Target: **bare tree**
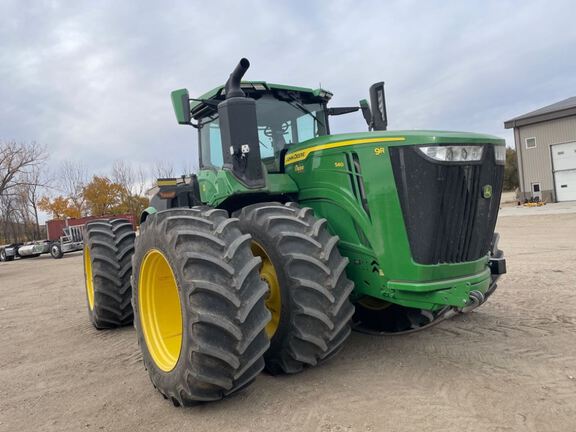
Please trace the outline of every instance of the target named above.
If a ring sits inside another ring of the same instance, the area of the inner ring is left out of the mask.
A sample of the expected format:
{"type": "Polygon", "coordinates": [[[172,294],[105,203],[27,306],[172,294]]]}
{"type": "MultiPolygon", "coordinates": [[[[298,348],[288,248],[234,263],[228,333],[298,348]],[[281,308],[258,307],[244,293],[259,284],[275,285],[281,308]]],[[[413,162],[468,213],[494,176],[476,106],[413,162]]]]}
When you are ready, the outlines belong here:
{"type": "Polygon", "coordinates": [[[45,162],[47,157],[44,147],[34,142],[26,143],[11,141],[0,141],[0,222],[4,241],[9,239],[15,242],[24,239],[31,239],[39,235],[37,216],[36,201],[40,185],[39,178],[41,167],[45,162]],[[29,200],[30,192],[34,201],[32,209],[29,200]]]}
{"type": "Polygon", "coordinates": [[[4,195],[13,192],[10,190],[26,183],[23,174],[29,173],[35,167],[42,165],[45,161],[47,156],[44,147],[34,142],[28,143],[24,143],[13,141],[0,141],[0,195],[4,195]]]}
{"type": "Polygon", "coordinates": [[[38,212],[38,201],[40,200],[41,190],[48,186],[48,182],[44,180],[44,177],[40,168],[36,166],[29,172],[23,176],[24,184],[20,186],[20,195],[24,205],[32,217],[34,224],[34,235],[37,239],[40,238],[40,230],[38,212]]]}
{"type": "Polygon", "coordinates": [[[127,164],[122,160],[116,160],[113,165],[111,178],[113,182],[122,185],[128,192],[132,192],[134,187],[135,179],[135,173],[131,165],[127,164]]]}
{"type": "Polygon", "coordinates": [[[171,162],[163,160],[164,161],[157,161],[154,165],[154,172],[157,178],[172,178],[175,176],[175,172],[173,164],[171,162]]]}
{"type": "Polygon", "coordinates": [[[116,160],[113,166],[111,178],[113,182],[122,186],[121,199],[130,214],[136,215],[140,213],[147,202],[145,196],[147,185],[145,175],[141,166],[135,168],[121,160],[116,160]]]}
{"type": "Polygon", "coordinates": [[[64,161],[61,166],[59,173],[60,176],[59,181],[60,187],[64,193],[70,200],[74,208],[77,209],[80,215],[85,214],[85,201],[83,195],[83,190],[88,182],[87,172],[85,166],[80,162],[64,161]]]}
{"type": "Polygon", "coordinates": [[[183,175],[189,175],[197,172],[198,168],[197,163],[193,162],[189,160],[184,160],[181,165],[183,175]]]}

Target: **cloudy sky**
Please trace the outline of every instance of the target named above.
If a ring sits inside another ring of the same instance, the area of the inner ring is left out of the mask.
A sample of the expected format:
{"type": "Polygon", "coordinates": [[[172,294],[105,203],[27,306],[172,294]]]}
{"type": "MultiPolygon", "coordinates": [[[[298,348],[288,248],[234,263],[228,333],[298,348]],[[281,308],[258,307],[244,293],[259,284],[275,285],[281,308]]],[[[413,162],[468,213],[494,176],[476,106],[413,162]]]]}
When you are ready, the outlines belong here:
{"type": "MultiPolygon", "coordinates": [[[[390,129],[432,128],[483,132],[504,136],[511,145],[513,136],[502,128],[504,120],[576,94],[576,11],[573,1],[292,1],[288,2],[230,1],[44,1],[0,0],[0,139],[33,140],[46,144],[54,167],[62,160],[82,161],[91,173],[106,173],[114,160],[121,159],[149,166],[157,160],[170,161],[179,171],[196,160],[196,137],[192,128],[176,125],[168,93],[173,89],[187,87],[196,96],[222,83],[241,56],[250,58],[252,66],[246,78],[312,87],[322,86],[334,92],[333,106],[354,104],[366,95],[371,82],[386,80],[390,129]]],[[[360,113],[338,118],[333,130],[340,132],[366,129],[360,113]]]]}

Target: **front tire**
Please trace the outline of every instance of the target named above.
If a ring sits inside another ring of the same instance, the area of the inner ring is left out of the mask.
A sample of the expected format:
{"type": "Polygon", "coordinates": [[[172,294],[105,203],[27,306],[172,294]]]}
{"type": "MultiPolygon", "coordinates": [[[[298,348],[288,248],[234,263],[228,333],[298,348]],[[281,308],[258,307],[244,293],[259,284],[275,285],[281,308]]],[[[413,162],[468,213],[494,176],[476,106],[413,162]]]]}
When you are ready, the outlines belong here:
{"type": "Polygon", "coordinates": [[[253,252],[263,258],[261,275],[271,288],[267,303],[272,313],[272,319],[267,329],[271,342],[270,350],[265,354],[266,368],[271,374],[300,372],[305,366],[314,366],[336,354],[351,332],[350,322],[355,310],[348,298],[354,286],[344,273],[349,260],[341,256],[337,248],[338,238],[328,232],[325,219],[317,219],[310,208],[299,208],[296,204],[261,203],[245,207],[238,214],[242,231],[251,235],[253,239],[253,252]]]}
{"type": "Polygon", "coordinates": [[[131,223],[124,219],[116,219],[112,220],[98,220],[90,222],[86,225],[84,236],[84,259],[85,281],[89,318],[96,329],[107,329],[131,324],[133,320],[133,314],[131,302],[131,288],[130,279],[132,271],[131,257],[134,251],[134,244],[135,234],[131,223]]]}
{"type": "Polygon", "coordinates": [[[141,229],[141,233],[137,240],[134,258],[133,291],[134,321],[144,362],[154,386],[176,405],[190,406],[198,402],[219,400],[249,385],[264,368],[263,354],[270,347],[264,329],[271,316],[263,303],[267,288],[258,275],[260,259],[253,256],[250,250],[250,236],[241,233],[236,219],[228,218],[225,211],[201,207],[189,209],[170,209],[149,215],[141,229]]]}

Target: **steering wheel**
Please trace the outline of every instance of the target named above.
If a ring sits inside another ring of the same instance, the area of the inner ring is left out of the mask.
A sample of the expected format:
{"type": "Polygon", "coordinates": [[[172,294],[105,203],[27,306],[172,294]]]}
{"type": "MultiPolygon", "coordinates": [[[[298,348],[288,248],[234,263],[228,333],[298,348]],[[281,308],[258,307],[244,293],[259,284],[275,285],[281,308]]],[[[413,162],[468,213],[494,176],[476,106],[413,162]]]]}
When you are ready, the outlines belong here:
{"type": "MultiPolygon", "coordinates": [[[[274,136],[274,132],[272,128],[270,126],[266,126],[263,132],[265,136],[271,138],[274,136]]],[[[279,130],[282,134],[282,136],[286,134],[290,126],[289,126],[288,122],[283,122],[280,127],[279,130]]]]}

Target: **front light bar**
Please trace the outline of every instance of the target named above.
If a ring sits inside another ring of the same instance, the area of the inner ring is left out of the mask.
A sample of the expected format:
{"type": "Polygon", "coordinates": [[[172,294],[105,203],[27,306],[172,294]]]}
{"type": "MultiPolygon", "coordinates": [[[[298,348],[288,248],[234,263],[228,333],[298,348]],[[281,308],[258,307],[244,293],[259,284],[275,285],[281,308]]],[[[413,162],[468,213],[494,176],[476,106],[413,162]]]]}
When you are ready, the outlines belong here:
{"type": "Polygon", "coordinates": [[[483,146],[471,146],[454,145],[450,146],[430,146],[418,147],[420,151],[424,153],[427,156],[435,160],[449,162],[454,162],[477,161],[481,160],[483,152],[483,146]]]}
{"type": "Polygon", "coordinates": [[[495,154],[495,158],[496,162],[500,164],[504,164],[506,160],[506,146],[504,145],[499,145],[494,147],[495,154]]]}

